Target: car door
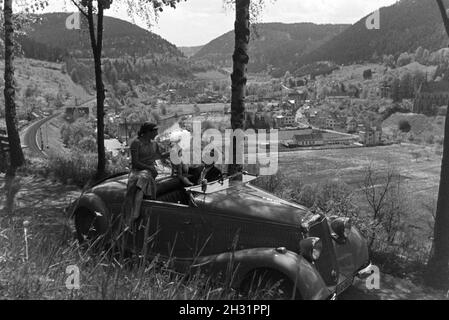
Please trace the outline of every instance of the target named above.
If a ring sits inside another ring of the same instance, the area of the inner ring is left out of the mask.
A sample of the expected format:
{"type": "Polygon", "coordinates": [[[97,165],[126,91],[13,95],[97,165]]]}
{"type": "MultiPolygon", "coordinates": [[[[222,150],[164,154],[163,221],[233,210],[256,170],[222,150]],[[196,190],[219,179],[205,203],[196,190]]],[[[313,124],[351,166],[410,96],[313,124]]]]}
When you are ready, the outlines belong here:
{"type": "MultiPolygon", "coordinates": [[[[202,220],[193,213],[194,209],[186,205],[149,200],[145,200],[142,205],[142,214],[143,218],[141,224],[147,232],[147,238],[149,241],[148,249],[155,254],[161,254],[162,256],[174,258],[193,258],[198,248],[197,241],[197,235],[201,230],[202,220]]],[[[141,230],[140,235],[143,240],[142,232],[141,230]]]]}

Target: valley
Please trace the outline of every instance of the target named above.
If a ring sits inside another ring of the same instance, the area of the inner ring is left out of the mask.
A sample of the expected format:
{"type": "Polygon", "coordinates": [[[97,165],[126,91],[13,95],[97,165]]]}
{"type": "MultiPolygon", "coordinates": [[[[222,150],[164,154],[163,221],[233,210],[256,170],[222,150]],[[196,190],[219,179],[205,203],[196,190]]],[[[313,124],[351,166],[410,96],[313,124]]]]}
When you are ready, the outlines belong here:
{"type": "MultiPolygon", "coordinates": [[[[329,224],[331,248],[348,243],[349,236],[344,235],[349,224],[357,228],[366,241],[372,263],[379,267],[383,278],[382,288],[367,289],[363,280],[355,280],[355,286],[342,295],[342,299],[444,299],[444,292],[431,290],[423,285],[426,266],[435,239],[434,228],[444,149],[444,137],[449,98],[449,49],[440,14],[434,0],[402,0],[380,9],[380,30],[368,30],[365,25],[366,16],[357,18],[353,23],[295,23],[251,21],[249,46],[235,55],[236,34],[233,29],[197,47],[177,46],[155,32],[125,20],[105,16],[101,77],[95,78],[95,68],[87,24],[79,30],[63,29],[68,12],[41,13],[33,27],[17,36],[17,56],[15,60],[16,122],[26,160],[10,182],[6,173],[0,173],[0,183],[6,191],[0,195],[0,212],[14,212],[0,218],[0,242],[10,253],[0,256],[0,295],[29,297],[70,298],[67,292],[53,288],[62,281],[64,260],[82,264],[93,283],[74,294],[76,298],[148,298],[169,299],[183,297],[195,299],[236,298],[233,292],[222,293],[223,287],[203,294],[200,281],[184,285],[167,266],[159,269],[138,256],[140,276],[130,272],[116,260],[105,262],[84,253],[73,235],[81,239],[105,226],[96,225],[83,234],[68,213],[78,205],[75,199],[98,179],[98,142],[105,142],[104,177],[130,172],[131,156],[130,145],[145,122],[158,125],[158,135],[151,138],[158,142],[162,154],[179,145],[184,152],[196,143],[204,150],[215,141],[214,151],[223,156],[226,142],[219,140],[228,129],[243,128],[249,134],[277,133],[277,142],[256,141],[258,147],[270,152],[276,150],[277,171],[270,175],[260,175],[262,164],[245,164],[240,169],[258,175],[255,185],[295,205],[300,204],[319,217],[342,219],[343,237],[329,224]],[[22,246],[22,224],[26,219],[31,225],[31,259],[22,246]],[[97,94],[104,85],[104,135],[97,121],[97,94]],[[25,275],[22,280],[12,276],[17,268],[25,275]],[[3,286],[3,279],[14,279],[15,286],[3,286]],[[37,268],[28,275],[29,258],[37,268]],[[109,288],[112,275],[119,290],[109,288]]],[[[210,205],[193,199],[178,199],[179,194],[194,195],[180,186],[170,201],[147,197],[143,200],[170,204],[170,213],[210,205]]],[[[161,176],[168,174],[181,181],[184,168],[173,170],[173,163],[158,160],[155,168],[161,176]]],[[[4,95],[0,95],[0,129],[5,133],[7,112],[4,95]]],[[[202,176],[194,182],[202,186],[205,200],[208,181],[202,176]]],[[[229,165],[215,161],[215,165],[227,175],[229,165]]],[[[186,219],[181,236],[190,225],[205,227],[186,219]]],[[[301,237],[323,237],[311,235],[309,225],[301,237]]],[[[104,207],[95,207],[94,223],[104,207]]],[[[80,219],[89,215],[83,209],[78,212],[80,219]]],[[[329,274],[337,279],[339,275],[329,268],[329,274]]],[[[316,268],[319,258],[311,258],[316,268]]],[[[267,196],[264,202],[277,202],[267,196]]],[[[177,245],[166,238],[167,245],[177,245]]],[[[0,72],[6,72],[2,63],[0,72]]]]}

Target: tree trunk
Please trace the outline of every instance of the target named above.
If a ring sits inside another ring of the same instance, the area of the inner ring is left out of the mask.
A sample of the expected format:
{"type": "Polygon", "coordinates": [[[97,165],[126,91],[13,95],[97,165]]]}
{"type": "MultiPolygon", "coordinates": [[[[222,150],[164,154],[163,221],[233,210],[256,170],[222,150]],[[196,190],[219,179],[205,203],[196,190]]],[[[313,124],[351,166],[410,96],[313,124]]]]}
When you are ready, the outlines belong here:
{"type": "MultiPolygon", "coordinates": [[[[426,283],[434,287],[446,289],[449,285],[449,107],[446,115],[445,126],[442,161],[440,177],[440,182],[436,213],[434,229],[434,237],[431,256],[428,262],[426,276],[426,283]]],[[[437,0],[447,34],[449,35],[449,19],[442,0],[437,0]]]]}
{"type": "MultiPolygon", "coordinates": [[[[249,61],[248,50],[250,35],[250,0],[236,0],[235,40],[235,48],[233,56],[233,72],[231,76],[232,86],[231,111],[231,126],[233,130],[240,129],[244,129],[245,94],[247,80],[246,76],[247,70],[247,65],[249,61]]],[[[233,153],[233,163],[229,168],[229,174],[233,174],[242,168],[236,162],[236,139],[234,139],[232,151],[233,153]]]]}
{"type": "Polygon", "coordinates": [[[5,104],[5,117],[7,129],[9,146],[10,146],[10,169],[8,170],[8,174],[14,176],[16,169],[24,164],[24,157],[21,145],[19,133],[17,127],[16,109],[15,100],[15,90],[14,67],[14,46],[13,37],[14,31],[13,27],[12,6],[12,0],[4,0],[4,18],[5,40],[5,69],[4,74],[5,86],[4,90],[5,104]]]}
{"type": "Polygon", "coordinates": [[[440,181],[434,229],[434,237],[431,256],[428,262],[427,269],[426,282],[433,287],[442,288],[447,288],[449,284],[449,111],[446,115],[443,149],[443,155],[441,168],[440,181]]]}
{"type": "Polygon", "coordinates": [[[98,35],[95,35],[95,28],[92,1],[88,6],[88,15],[89,29],[92,49],[94,58],[95,70],[95,76],[97,99],[97,148],[98,156],[97,179],[104,177],[106,172],[106,163],[104,137],[104,112],[105,90],[102,78],[102,64],[103,30],[104,8],[101,2],[99,0],[98,5],[97,26],[96,30],[98,35]]]}

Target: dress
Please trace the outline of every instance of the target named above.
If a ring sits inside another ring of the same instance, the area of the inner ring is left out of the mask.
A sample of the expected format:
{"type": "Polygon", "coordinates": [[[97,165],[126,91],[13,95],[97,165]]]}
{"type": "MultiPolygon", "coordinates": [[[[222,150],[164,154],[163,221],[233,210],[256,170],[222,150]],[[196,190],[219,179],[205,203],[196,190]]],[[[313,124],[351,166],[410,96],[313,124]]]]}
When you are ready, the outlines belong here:
{"type": "Polygon", "coordinates": [[[158,143],[154,141],[146,141],[140,138],[136,138],[130,145],[132,160],[132,168],[128,177],[127,190],[124,203],[125,215],[133,221],[137,219],[140,215],[141,204],[144,196],[156,199],[156,184],[155,180],[158,174],[155,165],[155,161],[162,158],[161,149],[158,143]]]}

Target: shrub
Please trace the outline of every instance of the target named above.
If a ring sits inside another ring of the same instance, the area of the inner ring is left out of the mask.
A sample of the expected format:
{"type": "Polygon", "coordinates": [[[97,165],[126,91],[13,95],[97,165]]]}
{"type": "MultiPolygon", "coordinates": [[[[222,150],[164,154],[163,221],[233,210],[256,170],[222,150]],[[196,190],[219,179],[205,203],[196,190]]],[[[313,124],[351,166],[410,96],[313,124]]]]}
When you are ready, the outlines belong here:
{"type": "Polygon", "coordinates": [[[366,69],[368,70],[364,70],[363,75],[363,77],[365,80],[372,79],[372,70],[370,69],[366,69]]]}
{"type": "Polygon", "coordinates": [[[410,123],[406,120],[401,120],[400,122],[399,120],[398,127],[401,132],[407,133],[410,132],[411,128],[411,127],[410,123]]]}
{"type": "Polygon", "coordinates": [[[50,153],[48,163],[48,170],[63,183],[70,184],[74,184],[80,187],[82,187],[95,176],[97,167],[97,155],[94,153],[84,153],[74,149],[73,151],[56,153],[50,153]]]}
{"type": "Polygon", "coordinates": [[[79,118],[73,123],[67,123],[63,125],[60,131],[63,142],[68,148],[79,146],[81,141],[85,138],[89,137],[93,139],[96,137],[95,132],[94,124],[91,122],[83,118],[79,118]]]}
{"type": "Polygon", "coordinates": [[[278,171],[275,175],[266,176],[262,176],[257,179],[257,180],[253,182],[254,185],[267,191],[276,195],[280,196],[286,188],[286,185],[288,185],[285,181],[286,176],[278,171]]]}

